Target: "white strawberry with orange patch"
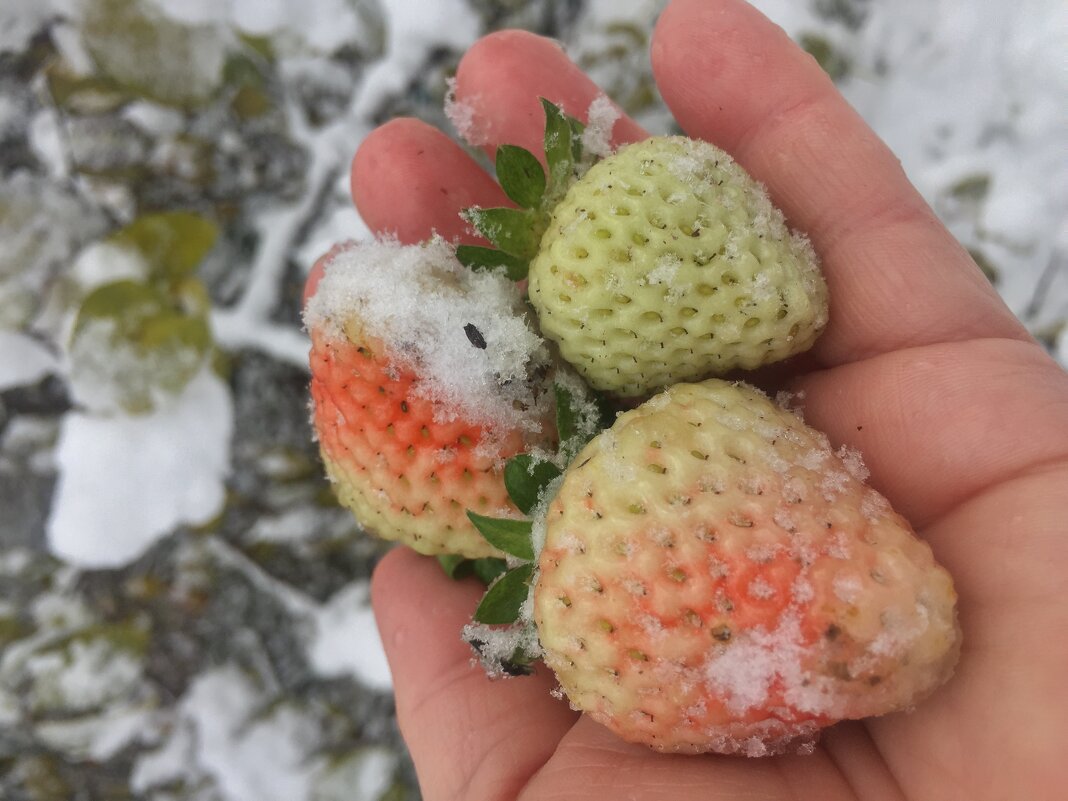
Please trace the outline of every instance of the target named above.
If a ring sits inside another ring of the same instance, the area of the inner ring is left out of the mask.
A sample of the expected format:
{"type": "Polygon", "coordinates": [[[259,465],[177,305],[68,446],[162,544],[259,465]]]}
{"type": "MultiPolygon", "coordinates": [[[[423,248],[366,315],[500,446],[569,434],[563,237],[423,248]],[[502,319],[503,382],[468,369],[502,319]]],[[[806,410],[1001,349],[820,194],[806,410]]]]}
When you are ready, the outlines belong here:
{"type": "MultiPolygon", "coordinates": [[[[832,451],[827,438],[747,385],[711,381],[676,385],[624,415],[582,449],[566,472],[537,529],[533,603],[525,611],[536,626],[538,645],[511,632],[502,651],[484,625],[467,631],[484,653],[507,659],[509,642],[540,652],[572,703],[626,739],[667,751],[769,754],[806,746],[820,729],[839,720],[866,717],[909,707],[949,678],[960,644],[952,580],[905,521],[868,485],[858,455],[832,451]]],[[[512,572],[491,588],[479,611],[502,607],[502,589],[512,572]]]]}
{"type": "Polygon", "coordinates": [[[452,247],[438,238],[422,246],[404,246],[388,241],[337,246],[327,258],[324,275],[306,309],[305,321],[313,342],[310,356],[313,420],[324,461],[338,496],[366,529],[385,539],[398,540],[425,554],[456,554],[471,558],[503,556],[479,535],[467,516],[467,510],[494,516],[519,515],[505,489],[503,474],[506,459],[531,448],[554,448],[557,439],[552,419],[552,365],[548,349],[523,317],[521,296],[513,284],[497,275],[472,273],[456,261],[452,247]]]}

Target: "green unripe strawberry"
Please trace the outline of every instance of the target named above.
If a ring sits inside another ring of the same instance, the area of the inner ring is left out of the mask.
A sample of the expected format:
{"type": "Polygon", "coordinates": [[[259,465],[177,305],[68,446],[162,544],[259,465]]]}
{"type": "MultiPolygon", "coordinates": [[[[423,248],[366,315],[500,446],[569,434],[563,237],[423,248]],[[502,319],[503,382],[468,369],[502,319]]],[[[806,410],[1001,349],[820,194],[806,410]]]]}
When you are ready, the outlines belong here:
{"type": "Polygon", "coordinates": [[[554,212],[529,271],[529,292],[544,334],[559,344],[562,355],[580,371],[594,388],[626,396],[642,395],[662,386],[740,368],[753,369],[809,349],[827,321],[827,291],[808,240],[789,231],[761,185],[748,176],[725,152],[708,143],[679,137],[662,137],[631,145],[593,166],[567,193],[554,212]]]}
{"type": "Polygon", "coordinates": [[[513,279],[529,276],[529,294],[542,330],[594,388],[624,397],[645,395],[676,382],[760,367],[809,349],[828,320],[827,290],[806,237],[790,231],[764,189],[723,151],[707,142],[679,137],[656,137],[625,147],[594,164],[581,148],[582,124],[563,116],[553,104],[543,103],[546,113],[545,147],[548,177],[531,153],[506,145],[498,150],[497,173],[505,191],[522,209],[468,209],[467,218],[497,249],[461,247],[459,257],[475,269],[503,267],[513,279]]]}

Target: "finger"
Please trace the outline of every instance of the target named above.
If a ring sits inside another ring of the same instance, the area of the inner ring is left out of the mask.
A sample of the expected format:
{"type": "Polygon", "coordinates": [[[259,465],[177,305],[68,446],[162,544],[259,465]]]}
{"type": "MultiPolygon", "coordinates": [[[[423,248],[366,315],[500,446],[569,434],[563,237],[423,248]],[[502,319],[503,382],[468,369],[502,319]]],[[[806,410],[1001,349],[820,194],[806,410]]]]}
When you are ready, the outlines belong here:
{"type": "Polygon", "coordinates": [[[469,621],[483,590],[475,581],[458,583],[448,580],[436,562],[401,547],[390,552],[378,566],[373,577],[372,596],[380,632],[393,676],[400,727],[413,757],[425,801],[458,801],[477,798],[481,801],[513,801],[530,776],[550,758],[559,741],[577,718],[566,705],[549,697],[555,681],[544,667],[534,676],[490,682],[478,665],[472,666],[472,650],[460,639],[461,628],[469,621]]]}
{"type": "MultiPolygon", "coordinates": [[[[469,49],[457,67],[456,100],[463,105],[481,144],[492,154],[498,144],[519,145],[542,158],[545,117],[539,98],[545,98],[562,107],[565,113],[584,121],[591,103],[604,92],[570,60],[556,42],[524,31],[508,30],[487,35],[469,49]]],[[[615,145],[644,139],[649,135],[635,122],[624,114],[613,125],[611,141],[615,145]]]]}
{"type": "Polygon", "coordinates": [[[919,529],[994,484],[1019,475],[1034,466],[1068,458],[1068,376],[1036,344],[1001,340],[985,340],[965,343],[944,343],[883,356],[807,375],[797,385],[804,390],[805,421],[829,435],[834,442],[848,444],[862,451],[876,487],[919,529]]]}
{"type": "Polygon", "coordinates": [[[402,243],[416,243],[428,238],[435,232],[447,239],[470,243],[482,241],[470,233],[469,226],[459,215],[463,209],[473,206],[494,206],[511,205],[495,181],[461,147],[435,128],[414,119],[400,118],[381,126],[366,137],[353,160],[351,176],[352,192],[357,208],[367,225],[375,232],[395,234],[402,243]]]}
{"type": "Polygon", "coordinates": [[[960,245],[950,236],[906,178],[897,159],[846,102],[817,64],[762,14],[739,0],[675,0],[662,14],[655,30],[651,56],[660,92],[683,128],[691,135],[709,140],[727,150],[755,177],[766,184],[792,225],[808,234],[822,259],[831,294],[831,323],[816,348],[824,363],[835,364],[910,346],[981,337],[1027,337],[960,245]]]}
{"type": "Polygon", "coordinates": [[[302,307],[306,306],[308,302],[315,293],[322,278],[326,267],[334,257],[342,246],[341,243],[333,245],[330,250],[318,258],[310,270],[305,282],[302,297],[302,307]]]}
{"type": "MultiPolygon", "coordinates": [[[[820,747],[811,755],[787,755],[757,760],[734,757],[659,754],[645,746],[626,743],[589,718],[583,718],[563,739],[551,763],[534,778],[519,801],[565,798],[575,801],[627,798],[649,801],[732,801],[743,798],[784,801],[801,798],[818,798],[827,801],[856,801],[857,796],[825,749],[820,747]],[[578,785],[574,777],[580,773],[585,781],[578,785]]],[[[892,780],[884,770],[865,774],[864,799],[891,799],[892,780]]]]}

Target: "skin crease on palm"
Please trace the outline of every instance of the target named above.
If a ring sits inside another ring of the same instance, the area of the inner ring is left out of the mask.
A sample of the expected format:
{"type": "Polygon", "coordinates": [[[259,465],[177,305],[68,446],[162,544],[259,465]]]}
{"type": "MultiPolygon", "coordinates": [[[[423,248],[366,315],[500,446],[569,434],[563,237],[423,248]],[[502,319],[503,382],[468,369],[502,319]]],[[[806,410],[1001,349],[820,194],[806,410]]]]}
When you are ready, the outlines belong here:
{"type": "MultiPolygon", "coordinates": [[[[398,547],[383,559],[373,579],[373,602],[395,683],[398,717],[427,801],[703,801],[801,799],[1053,800],[1068,786],[1066,690],[1068,611],[1068,375],[1033,341],[905,178],[897,159],[844,101],[816,64],[761,14],[738,0],[677,0],[660,16],[650,54],[661,93],[686,133],[721,145],[766,186],[793,226],[808,233],[821,257],[831,294],[831,322],[812,352],[788,376],[777,370],[769,387],[803,390],[806,421],[865,454],[873,482],[910,521],[955,578],[965,645],[955,677],[912,712],[834,726],[824,733],[814,755],[759,759],[663,755],[626,743],[549,696],[554,678],[543,668],[535,678],[489,682],[458,635],[482,592],[476,584],[449,582],[435,562],[398,547]]],[[[505,205],[497,184],[446,135],[415,120],[399,119],[382,126],[362,143],[353,164],[353,195],[370,228],[416,243],[434,232],[474,242],[457,212],[468,205],[505,205]]],[[[464,57],[458,72],[458,98],[471,107],[488,153],[505,141],[538,152],[543,118],[537,98],[544,95],[581,118],[599,89],[550,41],[521,32],[500,32],[479,41],[464,57]]],[[[644,138],[645,132],[625,117],[613,129],[616,144],[644,138]]]]}

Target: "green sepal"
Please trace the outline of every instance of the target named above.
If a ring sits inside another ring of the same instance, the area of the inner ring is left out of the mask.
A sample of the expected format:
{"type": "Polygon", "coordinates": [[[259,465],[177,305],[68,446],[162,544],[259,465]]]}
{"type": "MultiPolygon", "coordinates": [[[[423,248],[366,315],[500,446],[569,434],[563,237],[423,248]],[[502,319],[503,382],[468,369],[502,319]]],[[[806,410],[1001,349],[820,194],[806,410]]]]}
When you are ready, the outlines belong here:
{"type": "Polygon", "coordinates": [[[479,558],[471,561],[471,572],[476,577],[484,584],[488,586],[499,576],[507,571],[507,562],[503,559],[492,557],[479,558]]]}
{"type": "Polygon", "coordinates": [[[521,207],[532,209],[538,208],[546,188],[546,176],[540,163],[534,155],[525,149],[514,145],[505,144],[498,147],[496,152],[495,167],[498,180],[506,195],[521,207]]]}
{"type": "Polygon", "coordinates": [[[572,155],[573,161],[577,164],[581,163],[583,156],[583,143],[582,139],[585,128],[584,123],[577,119],[566,114],[565,116],[571,130],[571,139],[572,155]]]}
{"type": "Polygon", "coordinates": [[[599,432],[611,426],[614,421],[614,414],[602,397],[593,393],[592,399],[593,409],[583,409],[575,404],[571,391],[561,384],[554,384],[557,429],[560,443],[559,448],[564,457],[565,463],[569,463],[588,442],[599,432]],[[594,419],[588,419],[594,415],[594,419]]]}
{"type": "Polygon", "coordinates": [[[474,613],[474,619],[478,622],[491,625],[513,623],[518,619],[521,606],[527,597],[534,564],[528,563],[512,569],[499,578],[488,590],[474,613]]]}
{"type": "Polygon", "coordinates": [[[505,486],[511,499],[522,512],[529,515],[537,504],[544,489],[551,481],[561,475],[561,471],[553,462],[537,461],[529,454],[519,454],[506,461],[503,477],[505,486]]]}
{"type": "Polygon", "coordinates": [[[476,271],[493,271],[500,268],[504,268],[506,276],[513,281],[518,281],[527,277],[529,265],[528,260],[513,256],[497,249],[470,245],[459,245],[456,249],[456,257],[464,265],[476,271]]]}
{"type": "MultiPolygon", "coordinates": [[[[506,675],[513,677],[533,675],[534,671],[533,664],[537,658],[529,653],[521,646],[516,648],[509,659],[493,660],[494,665],[506,675]]],[[[481,660],[485,660],[484,648],[486,643],[475,636],[466,640],[481,660]]]]}
{"type": "Polygon", "coordinates": [[[468,510],[467,516],[487,541],[505,553],[528,561],[534,558],[531,540],[532,525],[531,521],[494,518],[484,516],[468,510]]]}
{"type": "Polygon", "coordinates": [[[465,565],[471,561],[462,556],[455,554],[442,554],[437,556],[437,560],[448,578],[455,580],[462,578],[461,572],[465,565]]]}
{"type": "Polygon", "coordinates": [[[437,557],[439,563],[448,577],[454,580],[459,580],[472,576],[476,577],[487,586],[507,570],[507,565],[504,559],[489,557],[470,559],[454,554],[444,554],[437,557]]]}
{"type": "Polygon", "coordinates": [[[541,101],[545,114],[544,150],[549,171],[549,180],[550,194],[554,197],[562,196],[573,176],[574,163],[573,129],[567,118],[556,105],[541,97],[541,101]]]}
{"type": "Polygon", "coordinates": [[[536,255],[540,234],[537,216],[530,210],[501,207],[488,209],[476,208],[464,209],[463,217],[474,226],[478,232],[497,248],[512,256],[529,261],[536,255]]]}
{"type": "Polygon", "coordinates": [[[578,414],[573,402],[571,392],[560,384],[554,384],[554,391],[556,410],[556,420],[558,436],[561,443],[566,443],[576,435],[578,423],[578,414]]]}

